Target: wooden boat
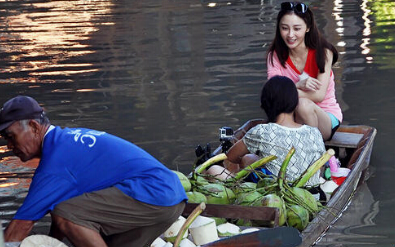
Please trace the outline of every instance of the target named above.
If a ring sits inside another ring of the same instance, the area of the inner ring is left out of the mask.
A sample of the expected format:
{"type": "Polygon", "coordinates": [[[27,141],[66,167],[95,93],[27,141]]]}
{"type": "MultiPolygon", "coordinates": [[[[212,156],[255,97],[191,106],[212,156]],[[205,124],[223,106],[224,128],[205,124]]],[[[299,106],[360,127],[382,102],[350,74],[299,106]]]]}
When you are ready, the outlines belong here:
{"type": "MultiPolygon", "coordinates": [[[[325,143],[326,147],[334,149],[336,153],[336,157],[341,161],[342,166],[352,170],[342,184],[333,193],[325,208],[318,213],[301,234],[302,238],[302,243],[298,246],[311,246],[315,244],[342,212],[348,205],[357,187],[368,179],[369,175],[368,170],[374,139],[377,131],[373,127],[361,125],[341,125],[331,140],[325,143]]],[[[241,218],[254,219],[258,218],[262,220],[274,221],[274,227],[277,227],[278,217],[278,212],[272,208],[259,207],[259,211],[254,207],[247,207],[239,208],[235,205],[214,205],[207,204],[206,209],[201,215],[231,218],[241,218]]],[[[263,120],[258,119],[256,120],[250,120],[234,132],[234,141],[241,139],[249,129],[258,124],[264,123],[263,120]]],[[[196,207],[196,204],[188,204],[183,214],[186,216],[196,207]]],[[[248,240],[243,238],[241,243],[232,246],[259,246],[254,244],[248,245],[248,240]]],[[[212,153],[217,154],[221,152],[221,146],[212,153]]],[[[256,238],[252,232],[251,242],[256,242],[256,238]]],[[[208,244],[204,246],[215,246],[208,244]]]]}

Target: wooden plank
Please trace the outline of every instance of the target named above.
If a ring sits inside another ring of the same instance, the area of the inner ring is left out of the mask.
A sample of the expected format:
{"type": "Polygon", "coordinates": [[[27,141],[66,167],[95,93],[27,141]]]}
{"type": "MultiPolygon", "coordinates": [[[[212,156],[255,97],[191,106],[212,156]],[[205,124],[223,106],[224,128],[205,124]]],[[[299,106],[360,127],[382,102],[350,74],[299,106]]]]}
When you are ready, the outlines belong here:
{"type": "Polygon", "coordinates": [[[363,136],[363,134],[354,133],[342,132],[336,132],[333,137],[330,141],[325,142],[325,145],[330,146],[340,147],[351,148],[356,148],[358,145],[363,136]]]}
{"type": "MultiPolygon", "coordinates": [[[[278,226],[278,209],[270,207],[255,207],[251,206],[231,205],[206,204],[206,209],[202,212],[202,216],[212,217],[216,217],[233,219],[260,220],[270,222],[274,222],[274,226],[278,226]]],[[[193,203],[187,203],[183,213],[184,216],[188,216],[199,204],[193,203]]]]}

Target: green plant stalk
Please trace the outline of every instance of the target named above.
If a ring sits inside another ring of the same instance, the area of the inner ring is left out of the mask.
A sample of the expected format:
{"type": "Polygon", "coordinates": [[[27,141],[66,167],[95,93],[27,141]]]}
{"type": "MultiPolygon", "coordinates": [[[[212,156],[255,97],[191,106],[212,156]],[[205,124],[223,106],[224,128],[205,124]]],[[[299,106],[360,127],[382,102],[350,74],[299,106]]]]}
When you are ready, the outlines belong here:
{"type": "Polygon", "coordinates": [[[300,187],[304,186],[307,182],[323,165],[334,155],[335,155],[335,151],[333,149],[329,149],[316,161],[303,173],[297,181],[295,181],[293,187],[300,187]]]}
{"type": "Polygon", "coordinates": [[[182,239],[182,238],[186,231],[195,219],[205,210],[206,206],[207,205],[203,202],[202,202],[194,209],[182,226],[179,231],[173,246],[176,247],[178,247],[182,239]]]}
{"type": "Polygon", "coordinates": [[[286,171],[291,158],[295,152],[295,148],[293,147],[292,147],[286,156],[281,166],[278,176],[278,183],[280,191],[283,191],[283,186],[285,178],[286,171]]]}
{"type": "Polygon", "coordinates": [[[221,153],[221,154],[216,155],[212,157],[199,166],[196,170],[196,173],[200,174],[201,173],[209,166],[220,161],[222,161],[226,159],[227,157],[225,153],[221,153]]]}
{"type": "Polygon", "coordinates": [[[277,158],[276,156],[272,155],[265,157],[251,164],[247,167],[237,173],[233,179],[234,180],[239,180],[255,170],[257,168],[277,158]]]}

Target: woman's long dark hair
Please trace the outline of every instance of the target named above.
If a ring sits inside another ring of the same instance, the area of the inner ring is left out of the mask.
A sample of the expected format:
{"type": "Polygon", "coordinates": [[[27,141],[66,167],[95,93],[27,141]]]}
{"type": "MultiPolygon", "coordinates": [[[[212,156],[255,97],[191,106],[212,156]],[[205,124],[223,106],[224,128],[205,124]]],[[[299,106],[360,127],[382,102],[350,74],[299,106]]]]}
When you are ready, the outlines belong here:
{"type": "Polygon", "coordinates": [[[299,99],[297,90],[295,85],[293,81],[287,77],[281,76],[274,76],[266,82],[262,89],[261,94],[261,107],[266,113],[268,122],[272,122],[273,123],[277,121],[277,117],[282,113],[292,113],[296,108],[299,99]]]}
{"type": "MultiPolygon", "coordinates": [[[[274,52],[276,53],[279,59],[282,66],[285,67],[285,63],[289,56],[289,49],[286,44],[282,38],[280,33],[280,29],[279,25],[281,20],[284,15],[293,13],[299,17],[304,20],[309,30],[305,36],[305,43],[307,48],[316,50],[316,59],[318,68],[321,74],[325,72],[326,53],[326,49],[331,50],[333,54],[333,58],[332,65],[337,61],[338,57],[338,53],[335,47],[324,38],[321,34],[316,25],[312,11],[308,8],[306,12],[304,13],[292,10],[281,10],[278,14],[277,19],[276,32],[275,37],[267,53],[267,57],[271,58],[269,60],[273,65],[273,60],[274,52]]],[[[297,2],[293,2],[296,4],[297,2]]]]}

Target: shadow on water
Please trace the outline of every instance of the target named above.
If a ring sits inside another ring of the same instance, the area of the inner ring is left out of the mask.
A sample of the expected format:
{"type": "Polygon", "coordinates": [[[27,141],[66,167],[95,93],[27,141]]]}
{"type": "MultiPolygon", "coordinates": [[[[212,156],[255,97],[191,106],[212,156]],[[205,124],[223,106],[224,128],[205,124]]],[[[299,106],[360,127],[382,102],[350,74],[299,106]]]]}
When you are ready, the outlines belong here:
{"type": "MultiPolygon", "coordinates": [[[[1,1],[0,24],[0,103],[18,94],[27,94],[37,99],[46,110],[53,124],[72,127],[81,126],[105,131],[122,137],[144,148],[169,167],[184,172],[190,172],[194,159],[195,145],[210,143],[214,146],[218,145],[218,127],[225,126],[236,128],[249,119],[263,117],[258,102],[260,89],[266,78],[266,51],[274,35],[275,21],[280,1],[271,0],[253,1],[139,1],[72,0],[68,1],[1,1]]],[[[384,246],[394,246],[395,235],[387,230],[393,227],[391,212],[395,204],[393,200],[394,152],[390,144],[392,140],[395,102],[393,76],[394,62],[395,4],[388,0],[317,1],[308,2],[324,35],[339,49],[340,58],[334,69],[337,96],[344,113],[344,123],[372,125],[378,129],[371,162],[373,174],[366,187],[360,190],[345,213],[319,242],[319,246],[384,246]]],[[[37,162],[22,164],[6,148],[4,140],[0,140],[1,174],[0,195],[1,218],[7,222],[12,216],[26,194],[31,175],[37,162]],[[16,173],[21,176],[12,177],[16,173]]],[[[47,216],[35,229],[39,232],[47,230],[49,220],[47,216]]]]}

